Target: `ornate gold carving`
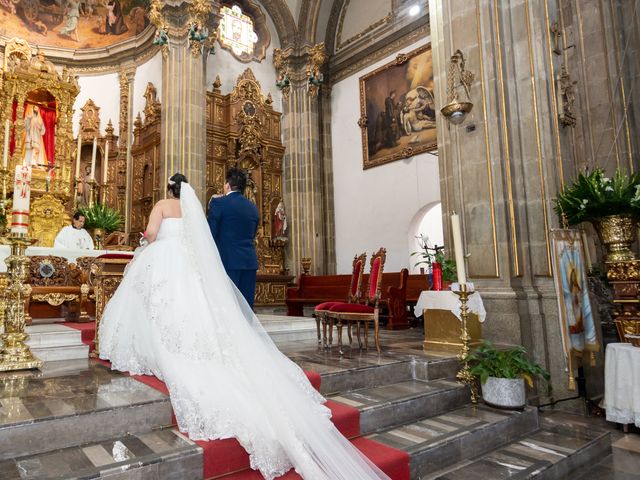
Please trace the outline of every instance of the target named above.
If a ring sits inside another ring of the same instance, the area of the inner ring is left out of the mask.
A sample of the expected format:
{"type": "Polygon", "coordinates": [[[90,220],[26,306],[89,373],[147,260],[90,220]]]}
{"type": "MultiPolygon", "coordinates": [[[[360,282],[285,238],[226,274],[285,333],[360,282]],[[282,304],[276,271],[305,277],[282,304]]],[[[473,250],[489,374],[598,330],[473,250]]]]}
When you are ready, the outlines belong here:
{"type": "Polygon", "coordinates": [[[324,82],[324,77],[321,70],[328,58],[327,54],[326,54],[324,42],[321,42],[309,48],[308,54],[309,56],[306,71],[309,94],[313,97],[317,96],[319,90],[319,86],[324,82]]]}
{"type": "Polygon", "coordinates": [[[4,53],[4,70],[6,71],[13,70],[22,63],[27,63],[31,60],[32,52],[30,45],[25,40],[18,38],[14,38],[6,43],[4,53]]]}
{"type": "Polygon", "coordinates": [[[255,76],[250,68],[247,68],[238,78],[235,86],[230,95],[230,102],[233,103],[238,102],[241,100],[248,100],[253,101],[256,107],[263,106],[265,102],[262,94],[260,85],[255,76]]]}
{"type": "Polygon", "coordinates": [[[629,260],[631,261],[610,262],[606,262],[607,272],[607,279],[610,281],[640,281],[640,260],[629,260]]]}
{"type": "Polygon", "coordinates": [[[31,297],[32,301],[36,301],[45,302],[52,306],[61,306],[64,302],[75,301],[79,301],[79,295],[75,294],[53,293],[47,293],[43,294],[32,294],[31,297]]]}
{"type": "Polygon", "coordinates": [[[80,129],[84,138],[92,138],[100,135],[100,117],[99,113],[100,107],[97,106],[92,99],[88,99],[84,106],[80,108],[82,112],[80,120],[80,129]]]}
{"type": "Polygon", "coordinates": [[[144,95],[145,99],[145,106],[143,111],[145,116],[145,124],[158,120],[160,117],[160,103],[157,97],[157,89],[150,81],[147,85],[144,95]]]}
{"type": "Polygon", "coordinates": [[[286,51],[276,48],[273,54],[273,64],[276,70],[277,75],[276,86],[281,90],[284,97],[288,98],[291,89],[290,72],[289,73],[290,65],[289,58],[293,50],[288,48],[286,51]]]}
{"type": "Polygon", "coordinates": [[[31,222],[29,228],[29,234],[32,238],[37,239],[39,246],[52,247],[56,236],[63,227],[70,224],[70,219],[66,211],[64,204],[57,198],[50,194],[45,194],[31,203],[30,211],[31,209],[31,222]]]}

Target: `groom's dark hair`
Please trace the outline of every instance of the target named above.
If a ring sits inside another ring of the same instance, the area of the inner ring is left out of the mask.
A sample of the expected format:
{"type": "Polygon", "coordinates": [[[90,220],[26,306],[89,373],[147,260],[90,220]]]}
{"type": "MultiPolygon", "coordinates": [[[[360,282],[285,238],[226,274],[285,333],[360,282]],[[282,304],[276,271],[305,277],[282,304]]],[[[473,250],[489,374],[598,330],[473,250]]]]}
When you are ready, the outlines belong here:
{"type": "Polygon", "coordinates": [[[167,190],[171,192],[172,196],[179,199],[180,197],[181,185],[184,181],[184,183],[188,183],[186,176],[179,173],[176,173],[169,178],[169,182],[167,186],[167,190]]]}
{"type": "Polygon", "coordinates": [[[242,170],[238,168],[230,168],[226,174],[226,181],[229,185],[233,191],[238,191],[243,193],[246,186],[247,181],[247,177],[246,173],[242,170]]]}

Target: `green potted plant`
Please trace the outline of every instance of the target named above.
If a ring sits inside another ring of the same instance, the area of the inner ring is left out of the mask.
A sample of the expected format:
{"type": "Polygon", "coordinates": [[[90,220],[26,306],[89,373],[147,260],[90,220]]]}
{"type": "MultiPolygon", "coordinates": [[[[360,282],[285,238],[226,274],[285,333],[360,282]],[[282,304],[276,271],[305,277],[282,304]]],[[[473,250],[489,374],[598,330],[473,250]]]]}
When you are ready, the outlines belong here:
{"type": "Polygon", "coordinates": [[[637,228],[637,221],[640,216],[640,172],[629,176],[622,169],[617,169],[612,178],[606,177],[603,169],[599,168],[590,173],[580,174],[577,179],[572,185],[568,185],[557,197],[554,208],[563,224],[574,225],[584,222],[590,222],[594,225],[602,243],[607,249],[607,261],[621,261],[633,259],[636,257],[630,246],[635,241],[637,228]]]}
{"type": "Polygon", "coordinates": [[[92,231],[92,235],[96,244],[96,248],[102,248],[102,244],[105,238],[105,235],[117,230],[123,225],[123,218],[117,210],[100,203],[95,203],[94,205],[80,209],[80,211],[85,218],[85,228],[92,231]]]}
{"type": "Polygon", "coordinates": [[[489,405],[501,408],[515,409],[524,408],[526,401],[525,380],[532,388],[534,377],[538,376],[548,382],[550,377],[549,372],[527,358],[525,347],[519,346],[498,351],[490,342],[486,341],[469,355],[468,360],[471,367],[471,373],[479,377],[482,385],[482,398],[489,405]]]}

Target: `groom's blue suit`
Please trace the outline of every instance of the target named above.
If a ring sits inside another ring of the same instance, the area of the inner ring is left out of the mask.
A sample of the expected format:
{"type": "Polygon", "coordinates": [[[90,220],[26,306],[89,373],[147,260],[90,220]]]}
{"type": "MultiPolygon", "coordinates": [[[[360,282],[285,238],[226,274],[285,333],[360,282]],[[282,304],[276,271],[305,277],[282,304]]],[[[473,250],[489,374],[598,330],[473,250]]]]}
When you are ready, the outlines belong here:
{"type": "Polygon", "coordinates": [[[259,223],[259,213],[257,207],[239,192],[232,192],[227,195],[212,199],[209,205],[208,218],[208,223],[220,254],[221,259],[228,275],[238,288],[252,308],[254,300],[256,281],[256,273],[259,266],[254,241],[259,223]]]}

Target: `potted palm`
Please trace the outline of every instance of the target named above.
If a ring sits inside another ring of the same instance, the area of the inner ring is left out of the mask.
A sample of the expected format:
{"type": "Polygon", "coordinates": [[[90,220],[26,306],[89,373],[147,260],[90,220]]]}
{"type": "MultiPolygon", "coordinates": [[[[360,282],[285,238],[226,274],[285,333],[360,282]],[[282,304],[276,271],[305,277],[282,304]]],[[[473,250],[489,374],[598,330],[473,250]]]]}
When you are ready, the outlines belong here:
{"type": "Polygon", "coordinates": [[[558,196],[555,202],[555,211],[560,216],[562,224],[574,225],[584,222],[591,222],[594,226],[602,243],[607,249],[607,261],[622,261],[635,259],[636,255],[630,248],[636,237],[637,227],[637,221],[640,216],[640,173],[629,175],[618,168],[612,178],[606,177],[602,168],[598,168],[590,173],[580,174],[575,182],[564,189],[558,196]]]}
{"type": "Polygon", "coordinates": [[[121,228],[123,222],[123,218],[117,210],[100,203],[96,203],[93,205],[80,210],[85,219],[85,228],[91,231],[93,237],[96,244],[96,248],[101,249],[106,235],[121,228]]]}
{"type": "Polygon", "coordinates": [[[498,350],[490,342],[486,341],[469,355],[468,361],[471,366],[471,373],[479,377],[482,385],[482,398],[488,404],[499,408],[514,409],[519,409],[524,407],[526,403],[526,396],[525,381],[532,388],[534,376],[542,377],[546,382],[551,377],[547,371],[527,358],[526,351],[522,345],[510,349],[498,350]]]}

